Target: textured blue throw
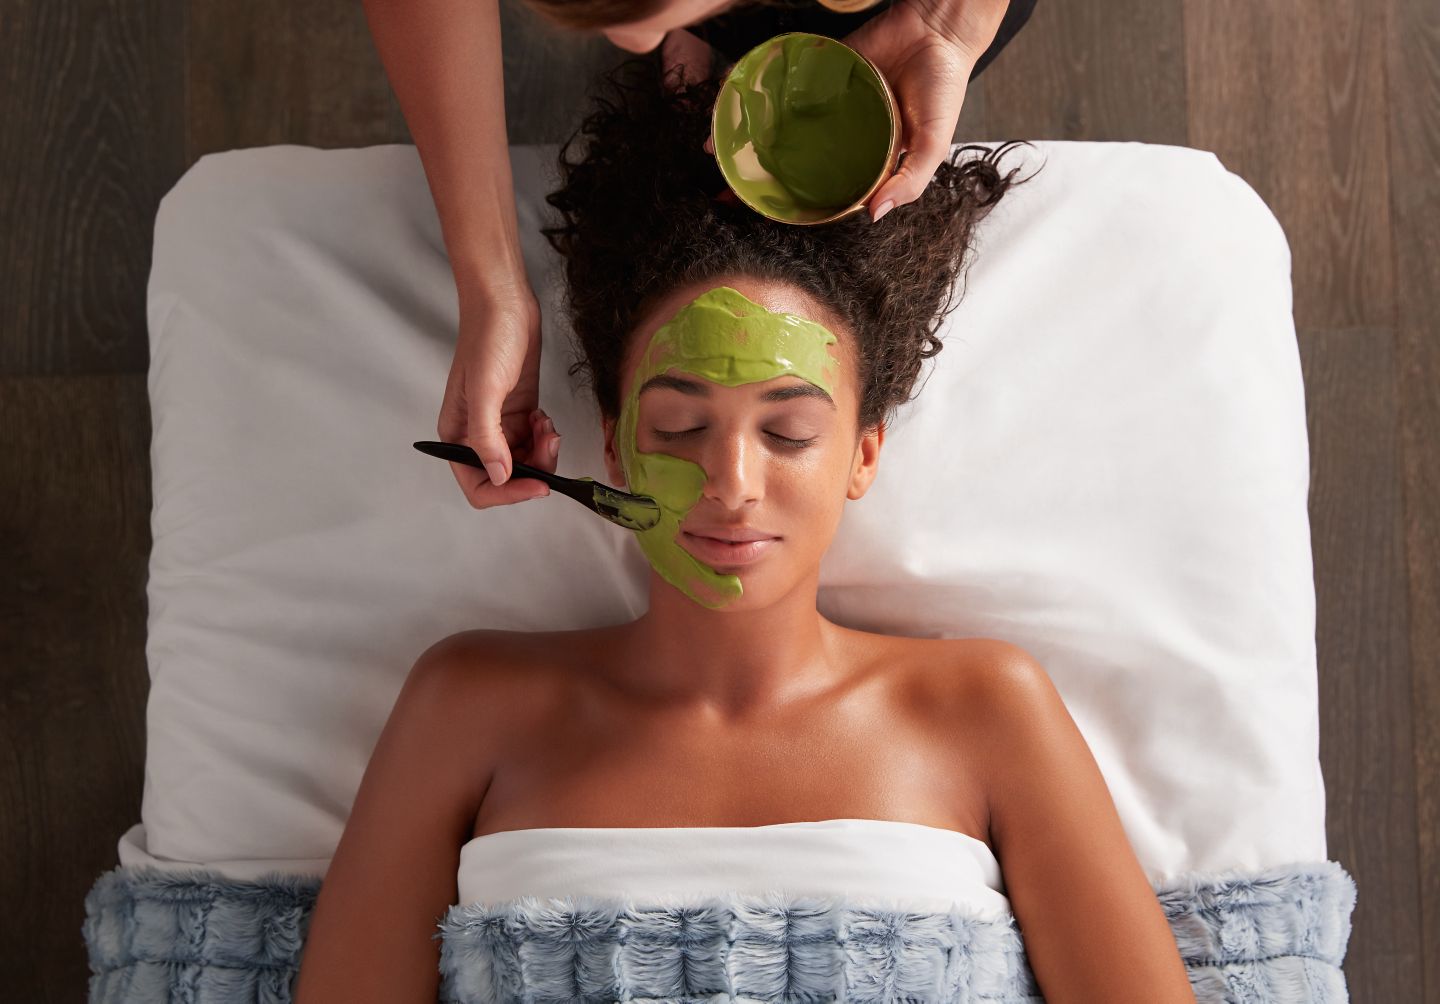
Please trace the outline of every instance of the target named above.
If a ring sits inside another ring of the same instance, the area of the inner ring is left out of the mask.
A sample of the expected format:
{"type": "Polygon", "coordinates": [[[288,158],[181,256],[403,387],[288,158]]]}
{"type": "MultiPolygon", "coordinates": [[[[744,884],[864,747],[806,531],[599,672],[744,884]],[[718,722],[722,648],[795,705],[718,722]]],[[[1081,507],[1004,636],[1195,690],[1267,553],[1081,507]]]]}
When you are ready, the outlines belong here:
{"type": "MultiPolygon", "coordinates": [[[[581,897],[450,908],[435,937],[441,938],[441,1002],[569,1001],[600,1002],[891,1002],[908,1004],[1041,1001],[1015,919],[975,920],[961,914],[875,910],[831,898],[733,896],[677,907],[581,897]]],[[[243,883],[209,873],[117,868],[100,876],[86,899],[84,928],[91,966],[90,1002],[288,1002],[319,880],[281,874],[243,883]]],[[[1250,872],[1188,875],[1155,887],[1200,1003],[1332,1004],[1349,1001],[1342,969],[1356,894],[1354,881],[1338,862],[1323,861],[1250,872]]]]}

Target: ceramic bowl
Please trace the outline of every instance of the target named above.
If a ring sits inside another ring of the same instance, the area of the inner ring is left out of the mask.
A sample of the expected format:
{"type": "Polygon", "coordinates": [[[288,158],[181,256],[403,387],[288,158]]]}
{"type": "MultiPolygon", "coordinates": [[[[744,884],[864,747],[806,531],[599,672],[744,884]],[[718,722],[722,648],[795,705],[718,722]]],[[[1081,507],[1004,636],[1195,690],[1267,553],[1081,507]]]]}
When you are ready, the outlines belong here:
{"type": "Polygon", "coordinates": [[[835,39],[807,33],[786,33],[767,40],[746,53],[728,72],[718,93],[712,118],[711,139],[718,165],[728,185],[741,202],[770,219],[798,225],[816,225],[832,222],[864,211],[867,201],[894,172],[898,160],[901,128],[899,110],[893,91],[878,68],[864,56],[835,39]],[[881,167],[860,196],[847,204],[828,207],[795,207],[789,211],[765,202],[759,189],[780,186],[773,176],[760,165],[754,154],[743,155],[749,143],[741,110],[740,83],[788,39],[795,37],[811,38],[818,45],[838,47],[850,55],[861,72],[869,78],[883,98],[888,120],[888,140],[881,167]],[[733,152],[745,163],[736,163],[721,154],[733,152]]]}

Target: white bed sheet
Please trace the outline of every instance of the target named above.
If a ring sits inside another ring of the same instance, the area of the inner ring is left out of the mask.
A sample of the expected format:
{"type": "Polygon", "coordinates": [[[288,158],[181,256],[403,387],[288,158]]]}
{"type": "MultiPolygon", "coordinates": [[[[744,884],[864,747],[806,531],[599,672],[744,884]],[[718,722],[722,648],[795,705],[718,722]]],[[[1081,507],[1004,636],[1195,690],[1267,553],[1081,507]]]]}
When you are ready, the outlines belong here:
{"type": "MultiPolygon", "coordinates": [[[[889,431],[876,486],[849,509],[822,569],[820,608],[842,624],[920,636],[996,636],[1025,646],[1047,667],[1097,758],[1140,860],[1155,882],[1182,872],[1325,860],[1324,793],[1320,771],[1303,389],[1292,321],[1288,248],[1278,224],[1253,191],[1206,152],[1144,144],[1043,142],[1014,156],[1040,175],[1005,198],[983,229],[965,300],[950,318],[924,389],[889,431]]],[[[414,657],[439,638],[465,628],[554,629],[607,623],[642,612],[647,568],[629,536],[562,498],[480,513],[465,504],[446,465],[412,450],[411,441],[433,438],[458,312],[433,206],[413,147],[324,150],[280,145],[202,157],[161,203],[149,291],[154,541],[150,570],[148,745],[142,819],[119,840],[120,864],[210,868],[239,880],[274,871],[323,874],[380,729],[414,657]]],[[[592,402],[571,390],[555,260],[537,230],[552,177],[553,147],[512,149],[527,263],[545,312],[542,402],[565,437],[560,473],[603,475],[592,402]]]]}

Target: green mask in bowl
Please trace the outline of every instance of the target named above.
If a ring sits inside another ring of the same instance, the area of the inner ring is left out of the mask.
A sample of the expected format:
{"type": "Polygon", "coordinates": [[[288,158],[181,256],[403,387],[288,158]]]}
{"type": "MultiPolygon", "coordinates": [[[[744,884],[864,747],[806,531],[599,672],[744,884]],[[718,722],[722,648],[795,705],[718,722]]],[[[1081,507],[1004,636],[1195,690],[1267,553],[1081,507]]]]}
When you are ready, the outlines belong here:
{"type": "Polygon", "coordinates": [[[856,210],[892,170],[899,130],[890,90],[873,66],[855,51],[833,39],[808,33],[792,33],[774,37],[743,56],[730,71],[717,97],[713,125],[715,156],[727,183],[743,202],[770,218],[792,223],[824,223],[856,210]]]}

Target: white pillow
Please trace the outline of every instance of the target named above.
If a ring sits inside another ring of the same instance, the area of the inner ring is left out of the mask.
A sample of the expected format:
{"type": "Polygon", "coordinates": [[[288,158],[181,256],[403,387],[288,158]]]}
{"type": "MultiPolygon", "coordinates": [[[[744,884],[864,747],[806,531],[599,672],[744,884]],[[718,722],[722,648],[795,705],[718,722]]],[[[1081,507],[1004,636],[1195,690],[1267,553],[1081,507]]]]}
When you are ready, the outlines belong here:
{"type": "MultiPolygon", "coordinates": [[[[976,262],[923,389],[888,432],[878,480],[864,500],[850,504],[821,574],[820,609],[842,624],[903,635],[1000,637],[1025,647],[1046,666],[1095,754],[1141,862],[1154,882],[1190,870],[1263,867],[1326,858],[1318,728],[1303,389],[1291,316],[1288,249],[1278,224],[1252,190],[1207,152],[1135,143],[1045,143],[1010,155],[1037,178],[1009,194],[982,228],[976,262]]],[[[562,497],[477,513],[463,499],[446,464],[413,451],[412,441],[432,438],[456,329],[456,296],[416,151],[405,145],[329,151],[280,146],[205,156],[165,198],[159,212],[149,293],[154,495],[148,654],[152,678],[143,819],[119,841],[121,865],[203,866],[240,880],[277,870],[323,874],[374,744],[413,659],[436,639],[465,628],[564,629],[629,619],[644,611],[647,567],[631,537],[562,497]]],[[[604,477],[594,404],[572,389],[556,259],[537,231],[553,176],[553,147],[512,149],[526,261],[545,314],[541,401],[565,436],[560,473],[604,477]]]]}

